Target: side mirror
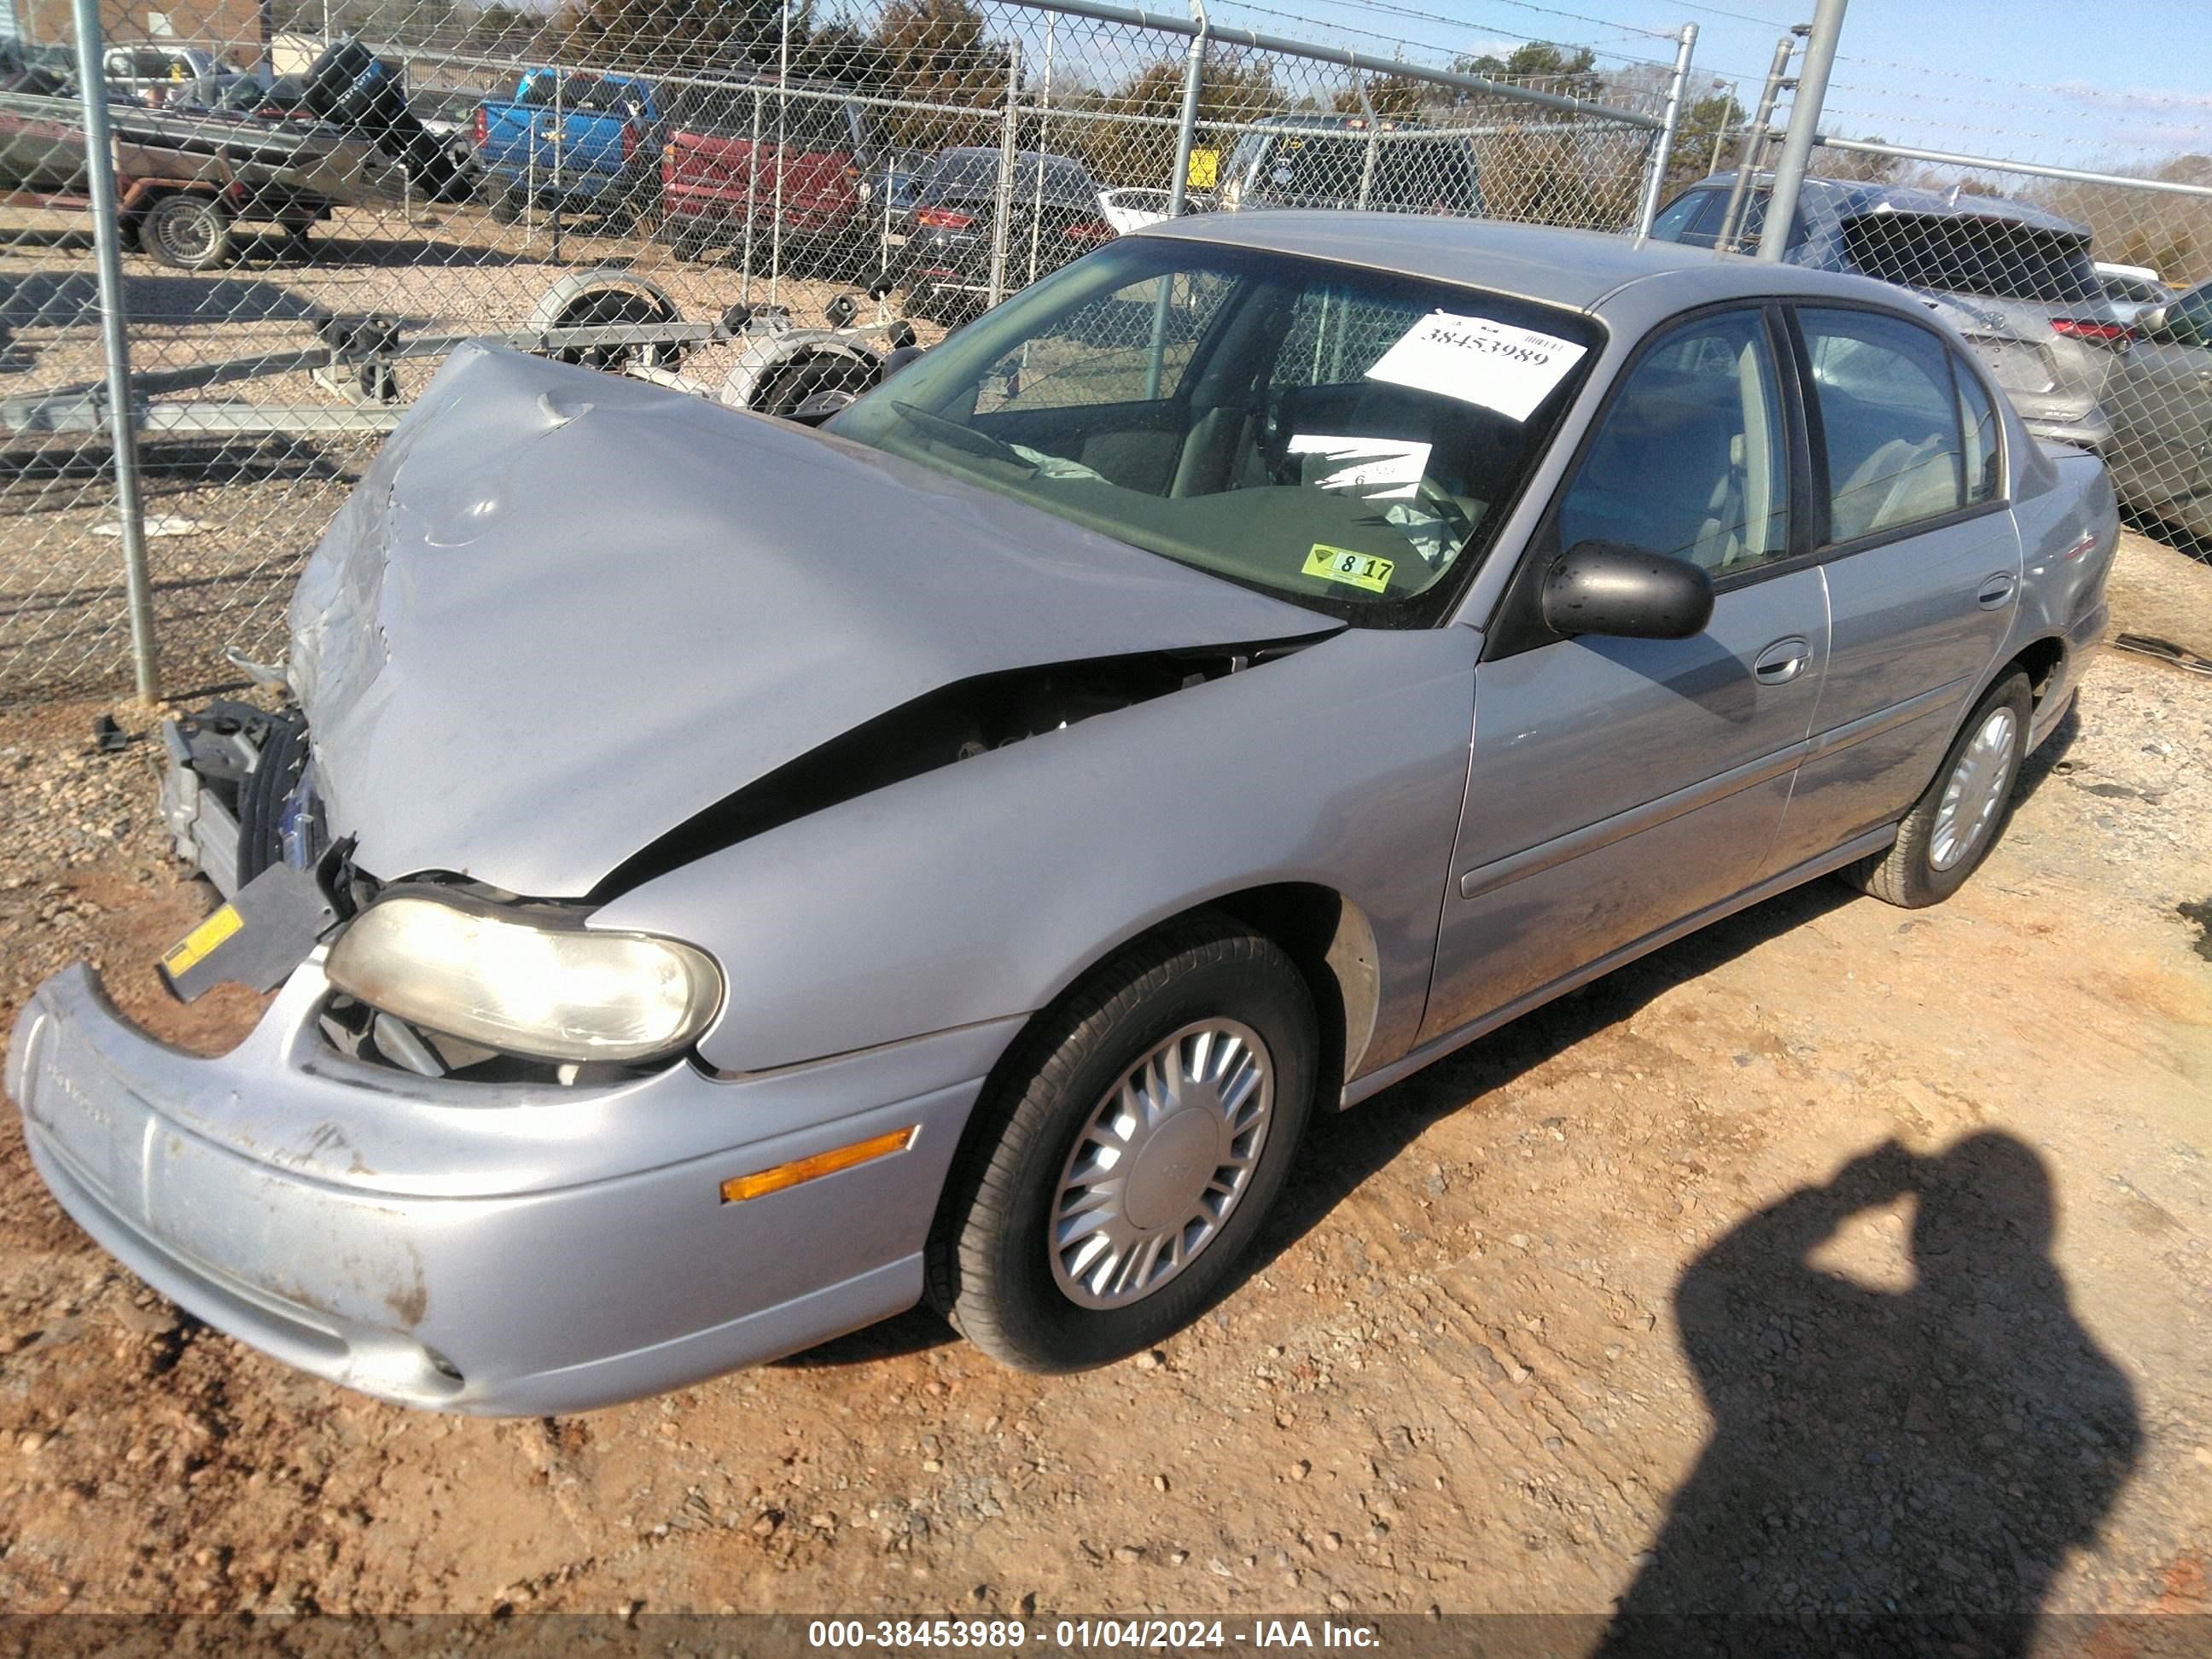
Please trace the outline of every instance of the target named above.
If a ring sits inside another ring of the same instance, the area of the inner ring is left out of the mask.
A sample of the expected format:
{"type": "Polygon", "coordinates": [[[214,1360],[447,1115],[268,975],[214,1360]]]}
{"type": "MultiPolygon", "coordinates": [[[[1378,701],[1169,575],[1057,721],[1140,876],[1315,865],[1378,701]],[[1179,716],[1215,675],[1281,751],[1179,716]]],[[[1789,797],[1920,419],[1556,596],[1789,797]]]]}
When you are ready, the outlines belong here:
{"type": "Polygon", "coordinates": [[[1714,590],[1710,574],[1692,563],[1622,544],[1585,540],[1553,562],[1544,580],[1540,610],[1545,623],[1559,634],[1681,640],[1699,634],[1709,623],[1714,606],[1714,590]]]}

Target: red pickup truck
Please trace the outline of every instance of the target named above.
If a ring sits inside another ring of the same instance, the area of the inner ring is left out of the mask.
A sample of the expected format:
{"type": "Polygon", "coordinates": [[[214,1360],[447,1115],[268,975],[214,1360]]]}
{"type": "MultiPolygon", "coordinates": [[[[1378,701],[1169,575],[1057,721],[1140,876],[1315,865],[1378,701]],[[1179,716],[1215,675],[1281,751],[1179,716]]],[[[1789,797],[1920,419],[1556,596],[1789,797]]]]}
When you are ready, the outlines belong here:
{"type": "Polygon", "coordinates": [[[753,81],[695,85],[673,93],[661,161],[662,234],[679,258],[696,258],[710,246],[741,242],[749,222],[757,235],[770,234],[780,221],[787,252],[794,240],[841,268],[860,258],[871,228],[864,177],[872,145],[864,109],[848,89],[837,84],[763,77],[753,81]]]}

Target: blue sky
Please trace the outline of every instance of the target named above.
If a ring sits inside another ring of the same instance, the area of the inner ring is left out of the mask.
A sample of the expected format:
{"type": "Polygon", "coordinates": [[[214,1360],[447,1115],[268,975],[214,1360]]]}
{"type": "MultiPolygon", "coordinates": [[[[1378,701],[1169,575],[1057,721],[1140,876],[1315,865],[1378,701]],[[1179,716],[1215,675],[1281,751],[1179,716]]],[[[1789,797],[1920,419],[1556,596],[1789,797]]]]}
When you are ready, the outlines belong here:
{"type": "MultiPolygon", "coordinates": [[[[1851,0],[1824,125],[1835,132],[1973,153],[2087,166],[2132,164],[2212,147],[2212,7],[2195,0],[1851,0]]],[[[1553,0],[1550,5],[1507,3],[1507,0],[1386,0],[1389,10],[1350,0],[1215,0],[1216,15],[1255,28],[1388,52],[1377,33],[1435,48],[1508,50],[1519,40],[1541,38],[1671,63],[1671,35],[1686,21],[1699,25],[1692,84],[1705,92],[1716,76],[1740,83],[1741,102],[1753,106],[1778,35],[1812,14],[1812,0],[1716,0],[1707,8],[1674,0],[1553,0]]]]}

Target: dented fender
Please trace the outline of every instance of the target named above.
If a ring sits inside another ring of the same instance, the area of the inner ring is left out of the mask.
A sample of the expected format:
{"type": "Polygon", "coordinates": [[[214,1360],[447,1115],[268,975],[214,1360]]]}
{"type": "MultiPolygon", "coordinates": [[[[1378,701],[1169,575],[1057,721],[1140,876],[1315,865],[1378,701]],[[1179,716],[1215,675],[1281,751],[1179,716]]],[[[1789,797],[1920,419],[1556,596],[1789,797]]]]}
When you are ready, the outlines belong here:
{"type": "Polygon", "coordinates": [[[1373,1027],[1356,1069],[1371,1070],[1407,1051],[1423,1013],[1449,853],[1468,775],[1478,633],[1457,627],[1404,635],[1353,629],[1279,659],[915,776],[712,852],[607,902],[592,925],[678,934],[716,953],[729,982],[726,1006],[698,1045],[706,1062],[732,1072],[760,1071],[1042,1008],[1116,945],[1187,910],[1255,887],[1291,882],[1330,888],[1354,907],[1374,938],[1373,1027]]]}

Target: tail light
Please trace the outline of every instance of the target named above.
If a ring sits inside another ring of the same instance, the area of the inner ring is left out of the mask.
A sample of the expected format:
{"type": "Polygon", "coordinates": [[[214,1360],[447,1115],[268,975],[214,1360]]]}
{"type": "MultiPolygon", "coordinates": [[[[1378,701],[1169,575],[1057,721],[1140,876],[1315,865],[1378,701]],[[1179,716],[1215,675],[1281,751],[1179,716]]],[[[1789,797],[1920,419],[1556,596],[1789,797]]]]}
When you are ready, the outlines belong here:
{"type": "Polygon", "coordinates": [[[1073,222],[1066,227],[1062,234],[1065,240],[1083,243],[1095,243],[1115,240],[1115,234],[1110,226],[1102,220],[1087,220],[1073,222]]]}
{"type": "Polygon", "coordinates": [[[971,216],[949,209],[936,207],[925,207],[916,210],[915,216],[915,223],[934,228],[953,230],[970,229],[975,222],[971,216]]]}
{"type": "Polygon", "coordinates": [[[477,109],[472,118],[472,142],[480,149],[488,143],[489,130],[488,112],[481,104],[477,109]]]}
{"type": "Polygon", "coordinates": [[[2133,338],[2132,330],[2121,323],[2081,319],[2061,318],[2051,320],[2051,328],[2057,334],[2108,347],[2118,346],[2133,338]]]}
{"type": "Polygon", "coordinates": [[[625,121],[621,129],[621,159],[625,168],[632,163],[639,143],[640,136],[635,125],[625,121]]]}

